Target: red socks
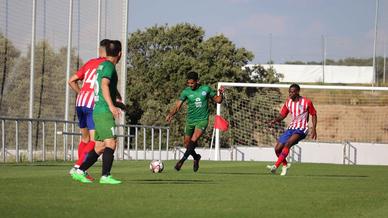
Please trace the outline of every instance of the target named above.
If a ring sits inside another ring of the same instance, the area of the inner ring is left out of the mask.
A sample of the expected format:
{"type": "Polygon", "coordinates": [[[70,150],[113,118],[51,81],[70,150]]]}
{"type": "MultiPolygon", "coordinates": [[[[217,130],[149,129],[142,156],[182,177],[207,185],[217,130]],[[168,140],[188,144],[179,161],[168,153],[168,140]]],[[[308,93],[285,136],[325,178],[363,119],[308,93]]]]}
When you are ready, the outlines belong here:
{"type": "MultiPolygon", "coordinates": [[[[288,163],[285,157],[282,163],[283,166],[287,166],[288,163]]],[[[281,152],[282,151],[275,150],[275,152],[278,158],[280,156],[281,152]]]]}
{"type": "Polygon", "coordinates": [[[287,164],[286,160],[286,156],[287,157],[289,153],[289,148],[287,147],[285,147],[281,150],[283,151],[279,154],[277,162],[275,164],[276,167],[279,167],[282,162],[284,166],[284,160],[286,165],[287,164]]]}
{"type": "Polygon", "coordinates": [[[94,141],[90,141],[87,143],[85,143],[81,141],[79,146],[78,149],[78,159],[76,163],[75,164],[76,166],[80,166],[84,161],[85,160],[87,155],[90,151],[94,149],[95,143],[94,141]]]}

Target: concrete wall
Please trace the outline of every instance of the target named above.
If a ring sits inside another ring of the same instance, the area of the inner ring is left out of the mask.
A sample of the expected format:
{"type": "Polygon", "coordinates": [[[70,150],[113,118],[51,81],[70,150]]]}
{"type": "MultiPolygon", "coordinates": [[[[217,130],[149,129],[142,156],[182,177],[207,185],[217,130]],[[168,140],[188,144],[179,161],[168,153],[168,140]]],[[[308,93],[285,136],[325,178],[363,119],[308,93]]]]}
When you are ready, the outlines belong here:
{"type": "MultiPolygon", "coordinates": [[[[343,164],[344,158],[344,144],[327,143],[302,142],[295,146],[294,146],[289,155],[288,160],[291,162],[316,163],[343,164]]],[[[350,143],[352,147],[350,154],[350,160],[358,165],[388,165],[388,144],[354,143],[350,143]]],[[[276,162],[276,156],[273,148],[247,147],[237,147],[234,149],[221,149],[220,154],[221,161],[264,161],[270,163],[276,162]]],[[[185,150],[183,147],[178,149],[170,149],[168,153],[164,150],[159,153],[159,151],[143,150],[130,150],[128,156],[128,151],[126,148],[124,158],[126,160],[150,160],[154,159],[169,160],[177,160],[181,158],[185,150]]],[[[197,148],[196,152],[202,155],[202,160],[214,160],[214,149],[210,150],[209,148],[197,148]]],[[[7,150],[7,161],[14,162],[15,150],[7,150]]],[[[34,151],[34,156],[36,160],[41,160],[42,152],[40,151],[34,151]]],[[[46,153],[47,160],[52,160],[54,155],[51,151],[46,153]]],[[[59,151],[57,155],[58,160],[63,160],[63,152],[59,151]]],[[[27,150],[21,150],[19,155],[25,157],[27,154],[27,150]]],[[[71,151],[70,150],[67,156],[67,160],[70,160],[71,156],[71,151]]],[[[77,150],[73,151],[74,158],[77,158],[77,150]]]]}
{"type": "MultiPolygon", "coordinates": [[[[298,161],[305,163],[320,163],[343,164],[344,158],[344,144],[328,143],[301,142],[290,152],[289,159],[291,162],[298,161]]],[[[353,148],[350,153],[350,160],[358,165],[388,165],[388,144],[355,143],[350,143],[353,148]]],[[[233,160],[242,161],[267,161],[271,163],[275,161],[277,157],[274,153],[274,148],[245,147],[237,147],[237,149],[221,149],[220,154],[221,161],[229,161],[233,160]]],[[[202,155],[202,160],[214,160],[214,149],[210,150],[207,148],[198,148],[196,152],[202,155]]],[[[179,159],[182,155],[185,149],[181,149],[176,151],[169,151],[168,155],[168,159],[179,159]]],[[[152,151],[146,151],[146,160],[152,160],[152,151]]],[[[138,151],[138,159],[143,160],[144,158],[144,151],[138,151]]],[[[130,159],[135,159],[135,151],[130,150],[130,159]]],[[[161,156],[161,160],[166,160],[166,151],[162,151],[161,156]]],[[[159,159],[159,152],[154,150],[154,159],[159,159]]]]}

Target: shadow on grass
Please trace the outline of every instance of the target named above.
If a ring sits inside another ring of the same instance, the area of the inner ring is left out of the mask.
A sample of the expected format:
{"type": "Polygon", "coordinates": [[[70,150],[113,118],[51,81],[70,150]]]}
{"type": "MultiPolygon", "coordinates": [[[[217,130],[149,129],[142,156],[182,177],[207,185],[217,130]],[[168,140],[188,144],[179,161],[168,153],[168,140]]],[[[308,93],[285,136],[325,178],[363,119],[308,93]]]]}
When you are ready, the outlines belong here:
{"type": "Polygon", "coordinates": [[[131,182],[139,184],[217,184],[212,180],[178,180],[160,179],[145,179],[143,180],[129,180],[129,182],[131,182]]]}
{"type": "Polygon", "coordinates": [[[201,172],[201,174],[210,174],[227,175],[245,175],[243,176],[249,175],[247,176],[251,175],[253,176],[264,175],[272,175],[269,173],[253,172],[201,172]]]}
{"type": "Polygon", "coordinates": [[[11,167],[58,167],[67,166],[71,167],[73,165],[71,164],[47,164],[41,163],[43,164],[37,163],[19,163],[17,164],[2,164],[2,166],[11,167]]]}
{"type": "Polygon", "coordinates": [[[309,177],[326,177],[341,178],[366,178],[370,176],[362,175],[302,175],[300,176],[309,177]]]}

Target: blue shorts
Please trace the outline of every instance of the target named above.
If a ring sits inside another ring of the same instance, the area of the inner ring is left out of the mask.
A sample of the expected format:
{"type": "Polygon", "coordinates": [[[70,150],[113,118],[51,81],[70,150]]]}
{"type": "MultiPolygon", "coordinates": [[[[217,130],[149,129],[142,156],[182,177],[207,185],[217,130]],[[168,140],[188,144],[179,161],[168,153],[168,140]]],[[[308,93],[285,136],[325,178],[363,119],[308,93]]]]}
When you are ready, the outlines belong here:
{"type": "Polygon", "coordinates": [[[95,128],[94,122],[93,119],[93,110],[92,108],[84,107],[76,107],[77,116],[79,121],[79,123],[78,123],[80,128],[86,128],[89,130],[94,130],[95,128]]]}
{"type": "Polygon", "coordinates": [[[298,143],[300,141],[304,139],[307,135],[307,131],[303,129],[288,129],[279,137],[278,141],[282,144],[284,145],[287,141],[292,135],[296,134],[300,135],[299,139],[292,145],[294,145],[298,143]]]}

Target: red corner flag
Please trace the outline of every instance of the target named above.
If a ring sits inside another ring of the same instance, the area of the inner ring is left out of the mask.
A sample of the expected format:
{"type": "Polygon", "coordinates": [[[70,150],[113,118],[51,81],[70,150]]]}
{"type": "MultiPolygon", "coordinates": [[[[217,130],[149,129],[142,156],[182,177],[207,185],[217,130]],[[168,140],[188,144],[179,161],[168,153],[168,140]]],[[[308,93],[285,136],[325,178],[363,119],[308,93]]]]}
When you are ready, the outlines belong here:
{"type": "Polygon", "coordinates": [[[217,129],[221,130],[222,131],[227,131],[229,126],[229,125],[228,121],[223,118],[219,115],[215,115],[214,128],[217,129]]]}

